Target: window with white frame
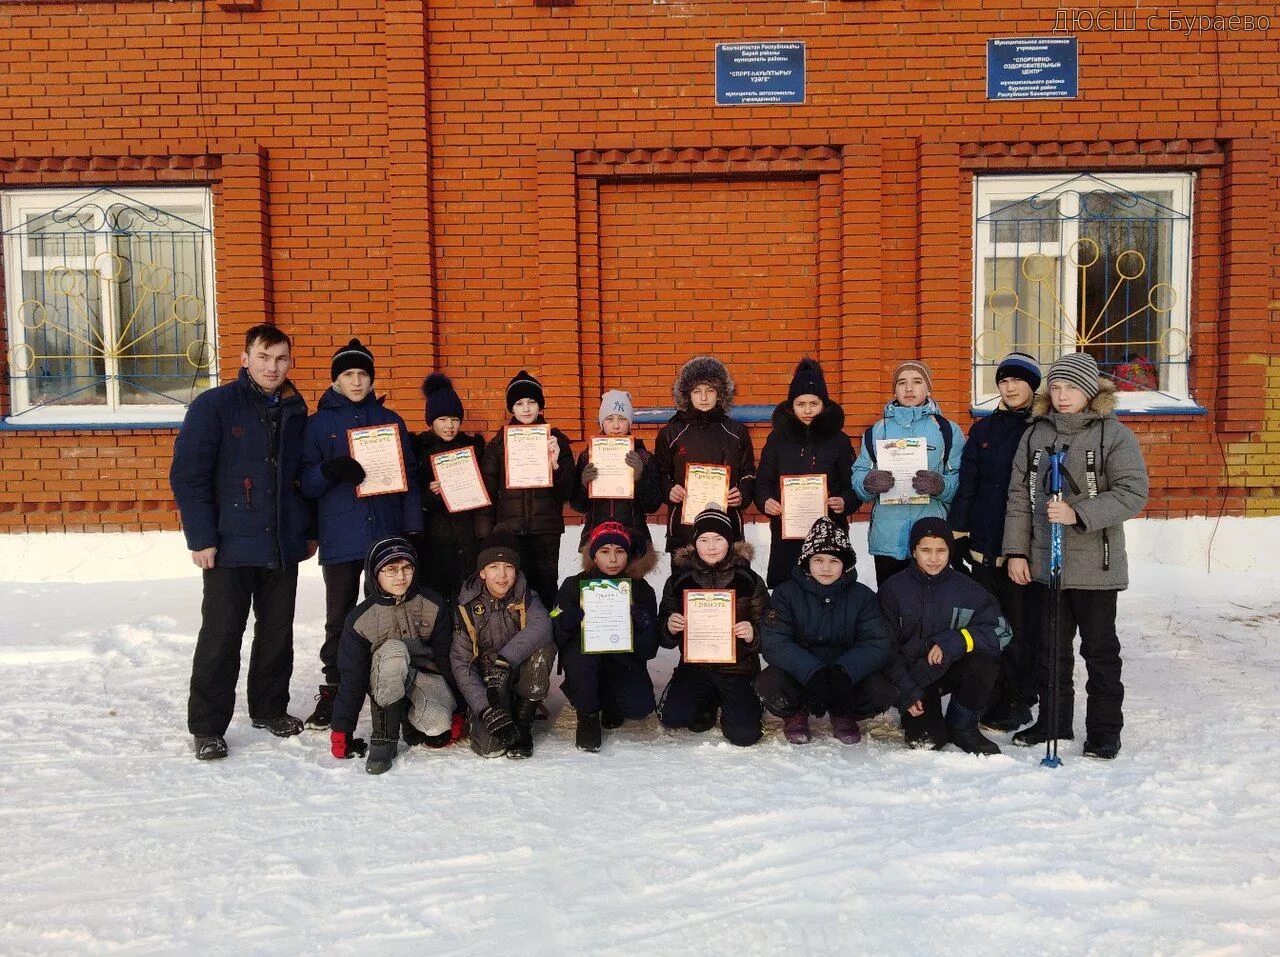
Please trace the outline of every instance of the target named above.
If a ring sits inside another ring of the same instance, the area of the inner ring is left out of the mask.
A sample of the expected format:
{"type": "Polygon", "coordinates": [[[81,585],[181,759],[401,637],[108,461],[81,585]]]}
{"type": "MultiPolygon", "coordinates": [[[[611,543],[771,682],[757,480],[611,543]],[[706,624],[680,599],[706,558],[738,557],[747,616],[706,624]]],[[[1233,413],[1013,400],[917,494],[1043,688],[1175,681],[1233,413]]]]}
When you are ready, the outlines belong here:
{"type": "Polygon", "coordinates": [[[15,424],[90,424],[170,422],[180,420],[190,400],[217,381],[211,194],[207,187],[192,188],[19,190],[4,193],[1,210],[11,406],[8,419],[15,424]]]}
{"type": "Polygon", "coordinates": [[[1103,374],[1116,382],[1122,410],[1195,407],[1188,382],[1191,216],[1194,173],[1159,174],[984,176],[975,179],[973,400],[975,408],[994,408],[999,399],[994,375],[1000,359],[1010,351],[1028,352],[1045,367],[1065,352],[1083,350],[1094,356],[1103,374]]]}

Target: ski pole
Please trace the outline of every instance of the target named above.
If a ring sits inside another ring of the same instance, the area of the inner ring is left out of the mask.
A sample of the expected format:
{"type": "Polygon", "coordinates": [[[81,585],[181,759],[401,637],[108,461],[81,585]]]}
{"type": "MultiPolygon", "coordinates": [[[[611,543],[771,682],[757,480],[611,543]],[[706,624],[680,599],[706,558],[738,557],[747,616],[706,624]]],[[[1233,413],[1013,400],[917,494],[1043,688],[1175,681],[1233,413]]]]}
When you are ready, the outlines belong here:
{"type": "MultiPolygon", "coordinates": [[[[1058,755],[1060,680],[1059,672],[1062,571],[1062,543],[1063,529],[1061,524],[1050,522],[1050,607],[1049,611],[1050,651],[1052,658],[1050,716],[1048,726],[1050,734],[1046,741],[1046,751],[1041,766],[1057,768],[1062,763],[1058,755]]],[[[1050,501],[1061,502],[1063,498],[1063,472],[1065,468],[1066,450],[1058,451],[1050,449],[1048,470],[1050,501]]]]}

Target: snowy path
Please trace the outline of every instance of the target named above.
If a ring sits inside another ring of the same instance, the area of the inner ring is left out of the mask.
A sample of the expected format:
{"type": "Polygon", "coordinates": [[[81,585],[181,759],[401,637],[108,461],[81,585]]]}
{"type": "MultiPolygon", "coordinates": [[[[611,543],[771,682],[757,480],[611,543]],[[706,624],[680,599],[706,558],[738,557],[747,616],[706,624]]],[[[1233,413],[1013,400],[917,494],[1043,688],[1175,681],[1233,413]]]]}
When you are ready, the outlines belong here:
{"type": "MultiPolygon", "coordinates": [[[[1280,561],[1246,571],[1138,562],[1133,589],[1121,599],[1128,694],[1123,753],[1113,765],[1088,760],[1067,744],[1063,769],[1041,770],[1037,753],[1011,749],[994,759],[906,751],[891,717],[874,722],[864,745],[844,749],[829,739],[824,721],[809,747],[787,746],[775,720],[763,744],[743,751],[707,736],[669,736],[650,722],[607,735],[601,755],[582,755],[572,748],[573,716],[557,693],[532,761],[481,761],[464,748],[403,753],[391,775],[372,779],[358,762],[334,762],[320,732],[281,742],[251,728],[242,712],[228,734],[232,758],[209,766],[194,762],[184,730],[185,695],[199,594],[198,578],[182,569],[180,540],[154,535],[142,553],[133,538],[78,538],[73,562],[41,541],[0,540],[0,681],[0,953],[296,953],[328,948],[340,953],[561,954],[1273,954],[1280,953],[1280,865],[1277,710],[1280,699],[1280,561]]],[[[300,592],[293,712],[305,713],[313,695],[323,587],[312,571],[300,592]]],[[[1276,538],[1280,524],[1232,524],[1218,550],[1276,538]]],[[[1176,559],[1167,530],[1151,529],[1149,551],[1176,559]]],[[[664,654],[652,669],[660,689],[673,663],[664,654]]]]}

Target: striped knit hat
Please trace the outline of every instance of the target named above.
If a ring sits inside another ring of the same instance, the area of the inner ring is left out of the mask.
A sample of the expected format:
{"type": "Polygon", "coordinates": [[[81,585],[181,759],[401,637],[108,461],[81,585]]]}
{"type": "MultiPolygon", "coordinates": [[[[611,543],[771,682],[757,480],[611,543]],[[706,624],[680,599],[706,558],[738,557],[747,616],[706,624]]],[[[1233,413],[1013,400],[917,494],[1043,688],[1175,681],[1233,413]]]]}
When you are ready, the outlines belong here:
{"type": "Polygon", "coordinates": [[[405,560],[409,562],[416,568],[418,564],[418,557],[416,551],[407,539],[400,537],[393,537],[379,540],[371,547],[368,558],[368,571],[376,579],[377,574],[388,564],[394,561],[405,560]]]}
{"type": "Polygon", "coordinates": [[[360,369],[368,373],[371,380],[375,378],[374,371],[374,361],[371,352],[362,344],[358,338],[352,338],[348,344],[337,350],[331,361],[331,379],[336,381],[339,375],[346,371],[353,369],[360,369]]]}
{"type": "Polygon", "coordinates": [[[921,360],[908,360],[898,364],[893,373],[892,378],[892,383],[896,386],[897,381],[904,371],[915,371],[922,375],[925,381],[927,389],[931,392],[933,387],[931,370],[925,362],[921,360]]]}
{"type": "Polygon", "coordinates": [[[1042,380],[1042,375],[1039,365],[1031,355],[1021,352],[1012,352],[1001,360],[996,371],[996,383],[1006,378],[1015,378],[1026,382],[1033,392],[1039,388],[1042,380]]]}
{"type": "Polygon", "coordinates": [[[527,371],[522,369],[509,381],[506,392],[506,407],[510,412],[516,402],[526,398],[531,399],[536,402],[540,410],[545,408],[545,397],[541,383],[527,371]]]}
{"type": "Polygon", "coordinates": [[[696,516],[693,529],[693,537],[695,542],[704,533],[713,532],[722,536],[731,544],[738,540],[738,530],[736,520],[715,504],[710,504],[696,516]]]}
{"type": "Polygon", "coordinates": [[[1055,380],[1064,382],[1078,389],[1091,401],[1099,392],[1099,368],[1095,359],[1086,352],[1067,353],[1053,363],[1048,372],[1047,379],[1051,385],[1055,380]]]}

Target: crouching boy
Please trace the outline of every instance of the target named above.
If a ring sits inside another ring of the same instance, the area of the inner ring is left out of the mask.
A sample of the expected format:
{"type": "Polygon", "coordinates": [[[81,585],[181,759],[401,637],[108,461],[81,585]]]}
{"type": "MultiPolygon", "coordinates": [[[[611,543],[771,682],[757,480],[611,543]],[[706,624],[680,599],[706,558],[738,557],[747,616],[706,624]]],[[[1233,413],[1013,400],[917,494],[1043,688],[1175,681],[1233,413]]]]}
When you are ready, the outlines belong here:
{"type": "Polygon", "coordinates": [[[857,579],[854,553],[845,530],[825,516],[814,522],[789,578],[775,589],[761,635],[762,652],[768,666],[755,681],[765,708],[784,720],[784,735],[793,745],[810,742],[809,716],[830,713],[833,735],[843,744],[856,744],[862,739],[857,719],[872,716],[884,708],[875,708],[870,679],[889,663],[893,650],[893,640],[874,593],[857,579]]]}
{"type": "Polygon", "coordinates": [[[584,572],[568,577],[561,586],[551,617],[565,679],[561,689],[577,713],[576,748],[589,752],[600,751],[603,727],[615,730],[627,720],[641,720],[654,712],[656,703],[646,663],[658,653],[656,593],[630,565],[632,559],[644,556],[646,543],[634,541],[630,530],[618,522],[607,521],[590,530],[584,550],[584,572]],[[610,586],[625,581],[630,591],[631,650],[612,652],[589,652],[584,648],[582,594],[584,586],[610,586]]]}
{"type": "Polygon", "coordinates": [[[417,584],[418,556],[406,538],[392,537],[373,543],[364,565],[369,594],[346,617],[337,652],[339,679],[332,718],[331,751],[335,758],[352,758],[365,752],[364,742],[353,737],[366,694],[371,700],[372,731],[366,771],[377,775],[391,769],[402,733],[406,743],[442,747],[450,743],[455,698],[445,676],[452,633],[450,615],[439,595],[417,584]]]}
{"type": "Polygon", "coordinates": [[[469,711],[472,749],[482,757],[528,758],[533,754],[532,724],[538,704],[547,697],[555,651],[549,614],[520,571],[521,561],[516,538],[499,527],[482,542],[475,575],[462,585],[456,608],[451,658],[453,674],[469,711]]]}
{"type": "Polygon", "coordinates": [[[993,596],[974,581],[949,565],[955,545],[950,527],[942,517],[928,517],[917,520],[910,529],[908,542],[913,564],[888,579],[879,591],[880,606],[896,639],[898,650],[881,677],[877,703],[882,710],[897,701],[906,743],[911,747],[940,749],[951,742],[970,754],[999,754],[1001,749],[979,731],[978,717],[988,701],[997,676],[1002,648],[1012,635],[993,596]],[[941,695],[951,694],[945,720],[941,709],[941,695]]]}
{"type": "Polygon", "coordinates": [[[762,737],[760,700],[752,683],[759,671],[758,638],[769,600],[764,580],[750,568],[751,548],[740,541],[737,519],[712,504],[699,513],[693,527],[693,544],[682,547],[673,556],[673,572],[665,586],[659,613],[659,638],[664,647],[680,646],[685,631],[684,600],[686,591],[711,589],[735,593],[734,661],[722,664],[691,663],[682,659],[673,672],[659,709],[660,722],[667,728],[704,732],[713,727],[719,710],[723,736],[734,745],[751,746],[762,737]]]}

